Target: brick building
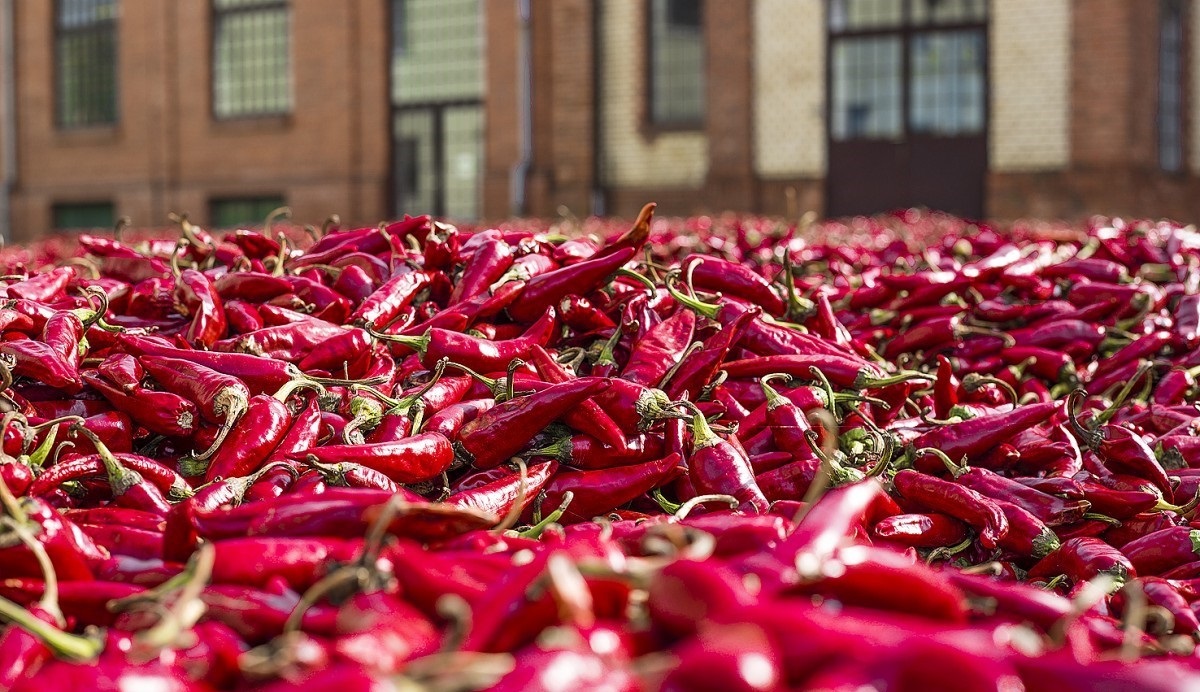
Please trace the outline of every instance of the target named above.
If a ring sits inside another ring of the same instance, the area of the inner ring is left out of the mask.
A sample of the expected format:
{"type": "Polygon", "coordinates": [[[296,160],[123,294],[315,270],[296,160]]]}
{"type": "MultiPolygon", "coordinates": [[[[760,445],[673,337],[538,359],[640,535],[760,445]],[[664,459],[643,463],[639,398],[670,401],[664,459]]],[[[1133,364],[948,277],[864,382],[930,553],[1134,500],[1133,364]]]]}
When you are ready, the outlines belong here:
{"type": "Polygon", "coordinates": [[[1200,15],[1189,0],[157,0],[0,0],[0,231],[17,240],[50,230],[106,225],[121,214],[151,226],[178,210],[207,225],[250,223],[283,202],[309,223],[336,211],[346,221],[367,222],[402,212],[431,212],[461,218],[592,213],[633,214],[646,200],[657,200],[666,214],[735,210],[848,214],[921,203],[970,215],[1074,217],[1093,212],[1200,218],[1200,49],[1200,15]]]}

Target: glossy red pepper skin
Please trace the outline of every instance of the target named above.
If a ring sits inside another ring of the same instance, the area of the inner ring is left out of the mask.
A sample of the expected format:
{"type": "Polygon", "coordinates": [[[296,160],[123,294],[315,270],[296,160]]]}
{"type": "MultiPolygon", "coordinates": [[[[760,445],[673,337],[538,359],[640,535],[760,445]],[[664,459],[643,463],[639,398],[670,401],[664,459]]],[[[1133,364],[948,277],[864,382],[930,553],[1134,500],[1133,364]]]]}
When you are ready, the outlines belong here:
{"type": "MultiPolygon", "coordinates": [[[[634,465],[587,471],[561,471],[553,476],[545,488],[542,503],[543,514],[547,513],[560,505],[566,492],[573,492],[574,498],[562,517],[564,521],[574,522],[589,521],[595,516],[602,515],[629,502],[642,495],[671,481],[680,471],[681,457],[675,453],[661,459],[634,465]]],[[[524,521],[532,518],[532,507],[523,514],[524,521]]]]}
{"type": "Polygon", "coordinates": [[[457,491],[446,498],[445,502],[456,507],[473,508],[500,516],[504,516],[512,509],[518,498],[523,495],[525,504],[530,505],[559,469],[557,462],[547,461],[529,467],[523,484],[519,473],[511,473],[479,486],[457,491]]]}
{"type": "Polygon", "coordinates": [[[968,488],[912,470],[902,470],[897,473],[894,479],[896,490],[905,498],[928,509],[944,513],[964,521],[979,532],[979,540],[985,548],[994,549],[1009,531],[1006,515],[995,502],[968,488]]]}
{"type": "Polygon", "coordinates": [[[961,422],[940,426],[915,438],[911,444],[916,448],[932,447],[941,451],[954,460],[976,456],[1007,440],[1017,433],[1045,421],[1059,408],[1057,403],[1049,402],[1019,407],[1013,411],[975,418],[961,422]]]}
{"type": "Polygon", "coordinates": [[[1091,504],[1085,500],[1065,500],[1027,486],[989,470],[973,467],[955,476],[955,481],[985,496],[1018,505],[1038,518],[1049,526],[1072,524],[1083,519],[1091,504]]]}
{"type": "Polygon", "coordinates": [[[872,536],[882,541],[907,547],[924,548],[934,548],[954,545],[968,538],[968,528],[965,523],[948,515],[936,513],[926,514],[903,514],[886,517],[872,527],[872,536]]]}
{"type": "Polygon", "coordinates": [[[670,368],[678,361],[680,356],[692,342],[696,324],[695,314],[690,310],[680,308],[670,317],[649,329],[634,345],[621,372],[620,378],[649,387],[657,386],[670,368]]]}
{"type": "Polygon", "coordinates": [[[538,275],[528,280],[520,299],[508,307],[508,314],[518,322],[532,322],[569,293],[578,293],[596,286],[633,258],[638,251],[633,248],[627,248],[608,255],[587,260],[538,275]]]}
{"type": "Polygon", "coordinates": [[[437,476],[450,467],[454,460],[454,449],[448,439],[441,434],[429,432],[395,441],[354,445],[336,445],[316,447],[292,454],[292,458],[302,459],[311,455],[324,464],[357,463],[380,472],[396,483],[407,484],[425,481],[437,476]]]}
{"type": "Polygon", "coordinates": [[[695,287],[700,289],[737,297],[749,303],[760,307],[769,315],[782,316],[786,308],[782,299],[774,293],[766,279],[741,264],[737,264],[715,257],[700,255],[694,255],[684,262],[682,266],[683,275],[691,278],[695,287]]]}
{"type": "Polygon", "coordinates": [[[117,409],[127,414],[138,424],[155,433],[172,437],[189,437],[195,433],[199,415],[197,406],[191,401],[171,392],[149,390],[139,386],[128,391],[124,391],[85,371],[81,377],[87,385],[100,393],[117,409]]]}
{"type": "Polygon", "coordinates": [[[480,469],[491,468],[505,462],[527,445],[534,435],[559,418],[567,410],[603,392],[609,385],[608,380],[596,378],[578,378],[551,387],[525,397],[521,397],[498,404],[462,427],[455,441],[455,450],[457,455],[480,469]]]}
{"type": "Polygon", "coordinates": [[[1140,575],[1158,575],[1172,568],[1195,561],[1200,554],[1200,531],[1187,526],[1177,526],[1159,530],[1125,544],[1121,551],[1140,575]]]}
{"type": "Polygon", "coordinates": [[[1049,554],[1031,568],[1029,573],[1032,578],[1050,578],[1059,574],[1064,574],[1074,582],[1087,581],[1101,574],[1106,574],[1121,582],[1137,576],[1136,567],[1126,555],[1097,538],[1089,537],[1077,537],[1064,541],[1059,549],[1049,554]]]}
{"type": "Polygon", "coordinates": [[[183,308],[182,314],[191,318],[185,337],[191,344],[209,348],[227,332],[228,326],[221,298],[213,282],[201,272],[193,269],[186,269],[181,272],[176,284],[176,303],[183,308]]]}
{"type": "Polygon", "coordinates": [[[705,494],[726,494],[737,498],[744,509],[751,509],[762,514],[768,510],[770,504],[756,480],[749,460],[729,442],[714,434],[701,415],[697,414],[693,420],[693,448],[688,460],[689,477],[697,492],[705,494]]]}
{"type": "Polygon", "coordinates": [[[53,348],[45,343],[31,339],[23,339],[14,341],[0,341],[0,356],[5,356],[16,364],[12,373],[21,376],[25,376],[50,386],[72,394],[78,392],[82,387],[78,371],[53,348]]]}
{"type": "Polygon", "coordinates": [[[204,473],[204,483],[210,483],[217,479],[244,476],[251,474],[262,466],[288,434],[294,423],[293,416],[285,402],[273,396],[259,394],[251,398],[248,407],[239,424],[224,441],[218,450],[211,458],[204,473]]]}
{"type": "Polygon", "coordinates": [[[133,355],[182,359],[237,379],[250,389],[251,393],[270,393],[276,391],[294,377],[289,363],[240,353],[225,353],[210,351],[194,351],[179,349],[149,337],[124,334],[119,337],[120,344],[133,355]]]}
{"type": "Polygon", "coordinates": [[[422,271],[402,273],[394,276],[377,289],[361,303],[350,316],[351,323],[372,326],[381,326],[388,323],[417,298],[418,293],[430,284],[430,273],[422,271]]]}
{"type": "Polygon", "coordinates": [[[686,394],[692,399],[696,398],[702,389],[706,386],[721,367],[723,362],[734,344],[741,336],[746,328],[759,314],[756,309],[751,309],[707,339],[699,349],[684,357],[668,383],[665,390],[671,399],[678,400],[686,394]]]}

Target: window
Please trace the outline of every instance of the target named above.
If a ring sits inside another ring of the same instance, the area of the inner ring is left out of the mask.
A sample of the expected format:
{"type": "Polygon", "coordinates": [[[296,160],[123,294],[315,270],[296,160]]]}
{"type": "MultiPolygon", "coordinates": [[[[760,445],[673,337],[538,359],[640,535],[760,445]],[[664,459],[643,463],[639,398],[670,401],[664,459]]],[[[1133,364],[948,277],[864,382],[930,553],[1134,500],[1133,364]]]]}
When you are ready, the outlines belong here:
{"type": "Polygon", "coordinates": [[[1183,78],[1183,4],[1181,0],[1161,0],[1159,10],[1159,67],[1157,105],[1158,115],[1158,155],[1160,167],[1165,171],[1178,173],[1183,167],[1183,78]]]}
{"type": "Polygon", "coordinates": [[[118,0],[59,0],[55,5],[55,62],[56,120],[59,127],[70,128],[114,124],[117,120],[117,28],[118,0]]]}
{"type": "Polygon", "coordinates": [[[89,202],[87,203],[60,203],[52,205],[52,221],[54,230],[79,230],[105,228],[110,230],[115,224],[115,214],[113,202],[89,202]]]}
{"type": "Polygon", "coordinates": [[[213,112],[216,117],[223,118],[285,114],[292,108],[290,68],[289,11],[287,0],[213,0],[213,69],[212,86],[213,112]]]}
{"type": "Polygon", "coordinates": [[[870,139],[900,141],[911,135],[950,137],[982,135],[986,125],[986,0],[830,0],[829,11],[831,76],[830,85],[830,134],[834,141],[870,139]]]}
{"type": "Polygon", "coordinates": [[[703,23],[703,0],[651,0],[649,8],[649,72],[648,85],[650,122],[657,125],[699,126],[704,120],[706,99],[704,67],[705,57],[703,23]]]}
{"type": "Polygon", "coordinates": [[[231,228],[261,225],[272,212],[280,207],[285,206],[285,199],[280,195],[266,196],[213,199],[210,204],[210,212],[211,226],[215,228],[231,228]]]}

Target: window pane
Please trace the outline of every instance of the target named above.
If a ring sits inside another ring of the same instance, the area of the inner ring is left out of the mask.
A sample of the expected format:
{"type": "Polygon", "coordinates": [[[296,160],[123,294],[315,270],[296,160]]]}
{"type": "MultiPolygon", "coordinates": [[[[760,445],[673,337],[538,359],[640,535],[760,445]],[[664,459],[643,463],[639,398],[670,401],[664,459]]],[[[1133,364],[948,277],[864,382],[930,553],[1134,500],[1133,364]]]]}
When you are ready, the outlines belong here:
{"type": "Polygon", "coordinates": [[[899,37],[889,37],[838,39],[833,45],[832,86],[832,137],[837,140],[861,138],[894,138],[902,135],[901,102],[901,42],[899,37]]]}
{"type": "Polygon", "coordinates": [[[291,92],[289,58],[289,13],[286,4],[264,0],[217,0],[214,33],[213,100],[214,113],[219,117],[285,113],[291,109],[291,92]]]}
{"type": "Polygon", "coordinates": [[[914,36],[910,45],[910,67],[911,71],[909,99],[910,128],[913,132],[938,135],[962,135],[982,132],[984,121],[984,37],[980,30],[921,34],[914,36]]]}
{"type": "Polygon", "coordinates": [[[483,56],[483,32],[479,0],[393,0],[393,102],[397,105],[454,100],[470,100],[482,98],[484,89],[483,56]]]}
{"type": "Polygon", "coordinates": [[[651,55],[650,100],[651,120],[656,123],[696,124],[703,120],[705,108],[704,39],[701,18],[702,8],[700,0],[653,0],[651,7],[651,55]]]}
{"type": "Polygon", "coordinates": [[[482,167],[482,137],[483,115],[481,107],[456,107],[445,111],[444,129],[446,140],[444,155],[445,185],[445,214],[451,218],[466,219],[476,218],[479,214],[478,203],[479,199],[482,167]]]}
{"type": "Polygon", "coordinates": [[[1158,138],[1159,162],[1162,169],[1168,171],[1179,171],[1183,164],[1183,38],[1182,3],[1177,0],[1161,0],[1160,5],[1158,102],[1158,138]]]}
{"type": "Polygon", "coordinates": [[[838,31],[899,27],[903,20],[903,0],[832,0],[830,7],[829,22],[831,30],[838,31]]]}
{"type": "Polygon", "coordinates": [[[434,156],[434,113],[429,110],[396,113],[393,126],[396,145],[395,156],[398,214],[412,214],[435,213],[436,175],[434,156]]]}
{"type": "Polygon", "coordinates": [[[54,204],[52,208],[52,215],[53,227],[58,230],[73,230],[102,228],[111,229],[115,223],[114,205],[110,202],[97,202],[95,203],[82,203],[54,204]]]}
{"type": "Polygon", "coordinates": [[[261,196],[256,197],[214,199],[211,203],[211,210],[212,227],[217,228],[230,228],[262,225],[271,212],[285,205],[283,196],[261,196]]]}
{"type": "Polygon", "coordinates": [[[986,21],[987,9],[987,0],[913,0],[911,21],[915,24],[924,24],[928,23],[943,24],[978,22],[986,21]]]}
{"type": "Polygon", "coordinates": [[[56,6],[55,86],[56,92],[56,117],[59,127],[74,127],[116,123],[117,117],[116,56],[117,52],[116,19],[118,7],[115,0],[64,0],[56,6]]]}

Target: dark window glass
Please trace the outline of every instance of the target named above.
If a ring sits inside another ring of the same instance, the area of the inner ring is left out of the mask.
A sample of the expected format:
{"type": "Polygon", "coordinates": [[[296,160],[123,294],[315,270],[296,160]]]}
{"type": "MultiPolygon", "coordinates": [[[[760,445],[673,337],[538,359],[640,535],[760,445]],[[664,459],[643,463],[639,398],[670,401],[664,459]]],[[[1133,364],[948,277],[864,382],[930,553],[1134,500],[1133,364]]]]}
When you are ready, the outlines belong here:
{"type": "Polygon", "coordinates": [[[1161,0],[1160,5],[1158,102],[1158,146],[1159,162],[1162,170],[1174,172],[1181,170],[1183,163],[1183,3],[1179,0],[1161,0]]]}
{"type": "Polygon", "coordinates": [[[981,22],[985,20],[987,12],[986,0],[911,0],[913,4],[911,10],[911,21],[915,24],[948,24],[981,22]]]}
{"type": "Polygon", "coordinates": [[[229,198],[215,199],[211,201],[210,210],[211,225],[215,228],[231,228],[261,225],[272,212],[280,207],[285,206],[285,202],[282,196],[259,196],[255,197],[229,198]]]}
{"type": "Polygon", "coordinates": [[[55,33],[56,120],[59,127],[66,128],[112,124],[117,122],[118,112],[117,84],[117,20],[119,8],[117,0],[58,0],[55,5],[55,33]]]}
{"type": "Polygon", "coordinates": [[[408,0],[393,0],[392,7],[392,21],[393,53],[397,56],[402,56],[408,53],[408,0]]]}
{"type": "Polygon", "coordinates": [[[110,229],[115,225],[115,214],[113,202],[90,202],[88,203],[64,203],[54,204],[52,208],[52,222],[55,230],[79,230],[103,228],[110,229]]]}
{"type": "Polygon", "coordinates": [[[213,0],[213,65],[212,88],[213,111],[217,118],[283,114],[291,111],[292,99],[290,68],[289,6],[286,0],[213,0]]]}
{"type": "Polygon", "coordinates": [[[835,31],[878,29],[901,26],[903,19],[903,4],[901,0],[832,0],[829,9],[829,24],[831,29],[835,31]]]}
{"type": "Polygon", "coordinates": [[[704,39],[702,23],[703,0],[650,0],[650,120],[655,124],[678,125],[699,125],[703,120],[705,112],[704,39]]]}

